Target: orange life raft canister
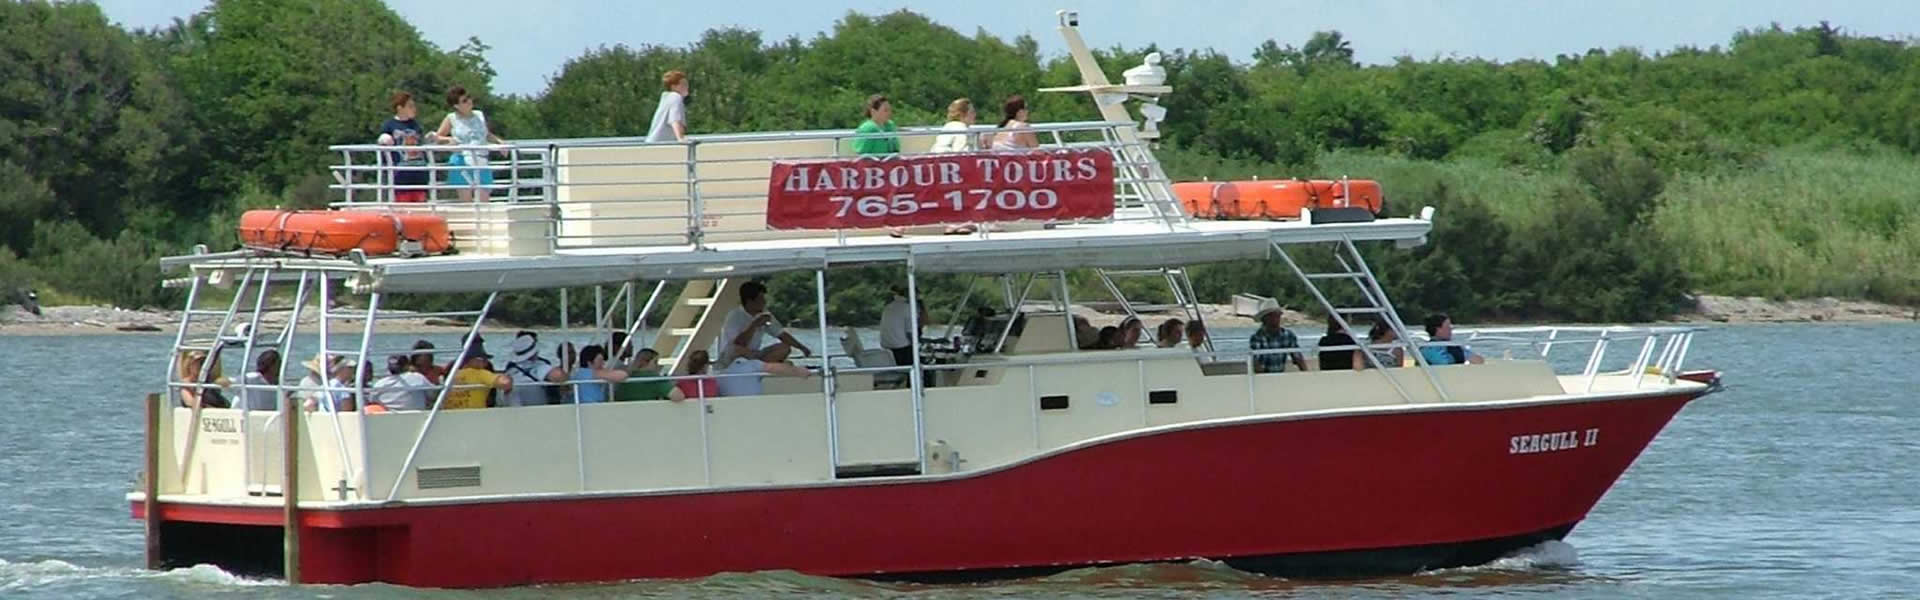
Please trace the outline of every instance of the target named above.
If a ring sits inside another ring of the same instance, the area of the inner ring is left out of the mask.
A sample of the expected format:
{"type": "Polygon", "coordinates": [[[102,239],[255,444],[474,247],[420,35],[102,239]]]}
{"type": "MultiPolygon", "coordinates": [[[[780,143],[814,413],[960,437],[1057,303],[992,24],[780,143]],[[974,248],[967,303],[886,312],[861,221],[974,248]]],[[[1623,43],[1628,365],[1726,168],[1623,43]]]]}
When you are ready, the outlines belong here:
{"type": "Polygon", "coordinates": [[[1379,182],[1371,180],[1318,180],[1281,179],[1223,182],[1183,182],[1173,184],[1174,193],[1190,216],[1209,219],[1298,219],[1303,209],[1362,208],[1378,215],[1383,209],[1384,196],[1379,182]]]}
{"type": "Polygon", "coordinates": [[[431,255],[445,253],[453,243],[445,217],[428,214],[356,211],[302,211],[252,210],[244,213],[239,220],[238,233],[242,244],[247,247],[334,255],[343,255],[357,248],[369,256],[404,255],[431,255]]]}

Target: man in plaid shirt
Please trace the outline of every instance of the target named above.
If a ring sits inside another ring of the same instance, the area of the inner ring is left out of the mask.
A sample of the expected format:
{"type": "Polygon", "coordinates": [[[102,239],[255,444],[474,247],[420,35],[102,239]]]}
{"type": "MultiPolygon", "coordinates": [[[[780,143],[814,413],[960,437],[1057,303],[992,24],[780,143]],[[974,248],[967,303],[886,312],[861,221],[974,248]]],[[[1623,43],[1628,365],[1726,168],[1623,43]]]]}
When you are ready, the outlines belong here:
{"type": "MultiPolygon", "coordinates": [[[[1298,349],[1297,335],[1282,326],[1281,322],[1283,313],[1282,309],[1276,301],[1270,299],[1262,302],[1261,307],[1255,316],[1263,325],[1249,338],[1249,350],[1298,349]]],[[[1255,373],[1276,373],[1284,371],[1289,360],[1302,371],[1308,370],[1303,356],[1299,352],[1261,354],[1253,356],[1255,373]]]]}

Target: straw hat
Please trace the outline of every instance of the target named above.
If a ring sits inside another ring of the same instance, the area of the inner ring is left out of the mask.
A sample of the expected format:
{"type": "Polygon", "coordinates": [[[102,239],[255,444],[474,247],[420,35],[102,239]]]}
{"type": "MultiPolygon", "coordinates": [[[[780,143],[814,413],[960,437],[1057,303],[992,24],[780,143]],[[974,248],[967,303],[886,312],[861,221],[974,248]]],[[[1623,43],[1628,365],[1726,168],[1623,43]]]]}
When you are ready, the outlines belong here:
{"type": "Polygon", "coordinates": [[[1283,307],[1274,299],[1269,298],[1262,300],[1254,316],[1254,320],[1263,320],[1268,313],[1283,313],[1283,307]]]}

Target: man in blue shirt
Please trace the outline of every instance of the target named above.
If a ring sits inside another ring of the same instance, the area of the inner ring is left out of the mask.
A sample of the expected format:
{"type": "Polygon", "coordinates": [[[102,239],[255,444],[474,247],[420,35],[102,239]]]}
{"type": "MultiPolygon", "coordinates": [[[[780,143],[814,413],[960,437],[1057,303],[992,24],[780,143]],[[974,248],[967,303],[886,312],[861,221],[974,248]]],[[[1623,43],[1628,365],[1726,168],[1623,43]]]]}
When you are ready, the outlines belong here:
{"type": "MultiPolygon", "coordinates": [[[[394,114],[382,124],[378,141],[382,145],[407,146],[419,146],[424,143],[425,132],[416,119],[416,107],[411,95],[406,92],[396,92],[390,101],[394,114]]],[[[427,198],[428,172],[421,169],[392,169],[391,182],[394,186],[393,202],[424,202],[427,198]]],[[[418,150],[388,152],[388,166],[426,166],[425,153],[418,150]]]]}
{"type": "MultiPolygon", "coordinates": [[[[1283,309],[1275,300],[1264,300],[1255,318],[1263,324],[1249,339],[1249,350],[1298,349],[1297,335],[1282,326],[1283,309]]],[[[1253,356],[1255,373],[1272,373],[1283,372],[1289,360],[1302,371],[1308,370],[1303,356],[1299,352],[1260,354],[1253,356]]]]}
{"type": "MultiPolygon", "coordinates": [[[[1476,364],[1482,364],[1484,359],[1463,345],[1448,345],[1421,346],[1420,350],[1422,357],[1431,365],[1476,364]]],[[[1443,313],[1435,313],[1425,318],[1424,325],[1432,342],[1443,343],[1452,342],[1452,324],[1449,316],[1443,313]]]]}

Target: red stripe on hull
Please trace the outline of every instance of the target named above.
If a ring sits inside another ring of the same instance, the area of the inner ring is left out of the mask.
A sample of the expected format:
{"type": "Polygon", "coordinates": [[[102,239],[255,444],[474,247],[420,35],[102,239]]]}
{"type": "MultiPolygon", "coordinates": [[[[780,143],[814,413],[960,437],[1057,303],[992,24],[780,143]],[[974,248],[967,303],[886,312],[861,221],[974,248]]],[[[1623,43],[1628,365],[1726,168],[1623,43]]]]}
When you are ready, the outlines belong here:
{"type": "MultiPolygon", "coordinates": [[[[546,582],[695,577],[724,572],[788,569],[823,575],[860,575],[1275,555],[1444,544],[1528,534],[1577,523],[1692,395],[1590,402],[1261,421],[1166,431],[1103,443],[978,476],[944,481],[538,501],[511,501],[348,511],[305,511],[302,569],[310,583],[354,583],[374,580],[428,587],[484,587],[546,582]]],[[[278,524],[279,511],[167,504],[164,518],[204,522],[278,524]]]]}

